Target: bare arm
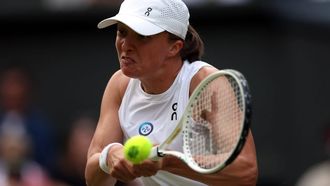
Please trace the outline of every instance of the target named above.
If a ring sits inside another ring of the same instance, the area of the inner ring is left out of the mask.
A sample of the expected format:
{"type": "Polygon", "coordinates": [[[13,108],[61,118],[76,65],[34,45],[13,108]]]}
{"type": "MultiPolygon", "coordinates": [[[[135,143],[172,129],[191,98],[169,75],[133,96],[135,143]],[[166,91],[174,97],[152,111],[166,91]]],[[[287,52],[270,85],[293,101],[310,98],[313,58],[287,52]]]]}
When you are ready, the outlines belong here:
{"type": "MultiPolygon", "coordinates": [[[[233,185],[237,186],[240,185],[256,185],[258,173],[256,154],[255,146],[251,130],[248,135],[247,140],[244,147],[241,152],[235,160],[231,164],[221,171],[213,174],[201,174],[196,172],[192,170],[184,163],[180,160],[172,156],[168,156],[164,158],[163,165],[163,169],[172,173],[186,177],[205,183],[209,185],[224,185],[228,186],[233,185]]],[[[204,78],[211,73],[217,71],[217,69],[210,67],[204,67],[196,74],[192,80],[190,88],[191,93],[199,83],[204,78]]]]}
{"type": "Polygon", "coordinates": [[[99,157],[104,147],[111,143],[117,142],[122,143],[123,141],[123,134],[120,125],[118,113],[121,101],[128,84],[129,78],[123,75],[121,71],[117,71],[110,80],[106,88],[102,101],[100,117],[98,123],[95,133],[90,145],[87,157],[87,162],[85,172],[85,178],[88,186],[107,186],[114,185],[119,180],[126,183],[132,182],[137,178],[143,176],[151,176],[156,174],[158,170],[160,170],[162,166],[162,161],[154,161],[148,160],[139,165],[134,165],[124,158],[123,146],[117,145],[114,146],[109,150],[106,161],[109,168],[109,175],[99,168],[99,157]]]}
{"type": "Polygon", "coordinates": [[[251,131],[247,138],[246,143],[238,157],[229,165],[221,171],[211,174],[201,174],[196,172],[191,169],[183,162],[177,158],[172,156],[165,156],[163,163],[163,169],[174,174],[180,175],[194,180],[202,182],[208,185],[215,185],[238,186],[242,185],[251,186],[256,185],[258,174],[256,156],[255,147],[251,131]]]}
{"type": "Polygon", "coordinates": [[[110,143],[117,142],[122,143],[123,135],[120,127],[118,115],[118,111],[123,93],[127,86],[128,81],[120,71],[117,71],[111,78],[105,90],[102,101],[101,107],[100,116],[96,130],[88,151],[86,168],[85,172],[85,176],[87,185],[91,186],[95,185],[99,186],[106,185],[114,185],[117,180],[102,171],[99,167],[99,157],[101,152],[104,147],[110,143]]]}

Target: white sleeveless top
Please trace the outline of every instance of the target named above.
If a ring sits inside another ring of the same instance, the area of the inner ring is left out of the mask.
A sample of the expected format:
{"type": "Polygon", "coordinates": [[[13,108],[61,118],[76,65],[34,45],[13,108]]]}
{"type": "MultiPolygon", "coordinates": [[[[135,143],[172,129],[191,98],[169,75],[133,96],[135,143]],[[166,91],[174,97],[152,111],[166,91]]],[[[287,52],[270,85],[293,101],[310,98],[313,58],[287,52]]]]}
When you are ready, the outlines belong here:
{"type": "MultiPolygon", "coordinates": [[[[192,63],[185,61],[181,69],[174,82],[168,90],[160,94],[149,94],[143,91],[141,87],[141,82],[137,79],[131,79],[124,95],[119,111],[119,118],[121,127],[124,134],[124,141],[133,136],[138,135],[142,135],[146,136],[151,140],[153,144],[161,144],[175,128],[184,111],[189,99],[189,90],[192,77],[204,66],[211,66],[203,61],[196,61],[192,63]]],[[[146,185],[204,185],[202,183],[164,171],[159,171],[156,175],[149,177],[141,177],[142,182],[146,185]]],[[[182,152],[182,135],[176,138],[168,148],[174,150],[182,152]]]]}

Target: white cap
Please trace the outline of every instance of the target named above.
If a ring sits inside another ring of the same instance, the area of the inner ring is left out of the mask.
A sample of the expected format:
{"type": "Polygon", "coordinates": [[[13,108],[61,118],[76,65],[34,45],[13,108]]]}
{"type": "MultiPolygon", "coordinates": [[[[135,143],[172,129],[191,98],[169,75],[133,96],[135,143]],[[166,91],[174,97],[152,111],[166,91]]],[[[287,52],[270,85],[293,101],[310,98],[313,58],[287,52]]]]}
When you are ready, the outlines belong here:
{"type": "Polygon", "coordinates": [[[167,31],[183,39],[185,39],[189,24],[189,17],[190,17],[188,8],[182,0],[124,0],[121,6],[118,14],[112,17],[103,20],[98,24],[98,28],[104,28],[117,23],[121,22],[128,26],[136,32],[141,35],[148,36],[160,33],[164,31],[167,31]]]}

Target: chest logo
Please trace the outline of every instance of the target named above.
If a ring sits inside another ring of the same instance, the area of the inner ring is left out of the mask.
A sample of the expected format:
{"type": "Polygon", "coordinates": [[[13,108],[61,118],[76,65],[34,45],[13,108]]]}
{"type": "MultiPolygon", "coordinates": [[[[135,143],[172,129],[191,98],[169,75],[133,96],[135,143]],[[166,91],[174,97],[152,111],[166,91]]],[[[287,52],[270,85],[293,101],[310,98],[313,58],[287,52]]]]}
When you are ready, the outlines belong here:
{"type": "Polygon", "coordinates": [[[139,127],[139,134],[144,136],[148,136],[153,130],[153,124],[149,122],[146,122],[142,123],[139,127]]]}
{"type": "Polygon", "coordinates": [[[177,109],[178,103],[177,102],[173,104],[172,107],[171,121],[176,120],[177,120],[177,109]]]}

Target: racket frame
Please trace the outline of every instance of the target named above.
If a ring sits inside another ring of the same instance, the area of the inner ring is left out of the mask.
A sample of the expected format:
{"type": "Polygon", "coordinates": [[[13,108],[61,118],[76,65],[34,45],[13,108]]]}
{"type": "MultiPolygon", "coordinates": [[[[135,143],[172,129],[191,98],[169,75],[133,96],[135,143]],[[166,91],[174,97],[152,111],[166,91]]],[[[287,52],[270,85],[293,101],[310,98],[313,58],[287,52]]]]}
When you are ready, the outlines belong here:
{"type": "Polygon", "coordinates": [[[231,69],[224,69],[213,73],[203,79],[193,92],[190,97],[189,101],[185,110],[176,127],[166,140],[161,144],[152,148],[149,158],[153,160],[157,160],[162,157],[166,155],[172,155],[180,159],[184,162],[191,168],[195,171],[201,173],[206,174],[210,174],[221,170],[232,162],[238,155],[241,151],[244,145],[249,131],[251,120],[252,111],[251,106],[251,97],[249,87],[247,82],[243,75],[239,72],[235,70],[231,69]],[[221,164],[212,168],[208,169],[202,168],[193,160],[192,156],[188,147],[187,140],[184,133],[183,136],[183,153],[177,151],[165,150],[168,145],[176,138],[179,133],[186,131],[182,129],[190,126],[186,125],[189,123],[189,116],[191,116],[191,108],[197,100],[198,97],[202,90],[211,82],[215,79],[223,75],[228,75],[234,78],[238,85],[242,96],[243,109],[242,111],[245,116],[242,125],[243,125],[239,140],[235,147],[230,153],[229,158],[221,164]]]}

